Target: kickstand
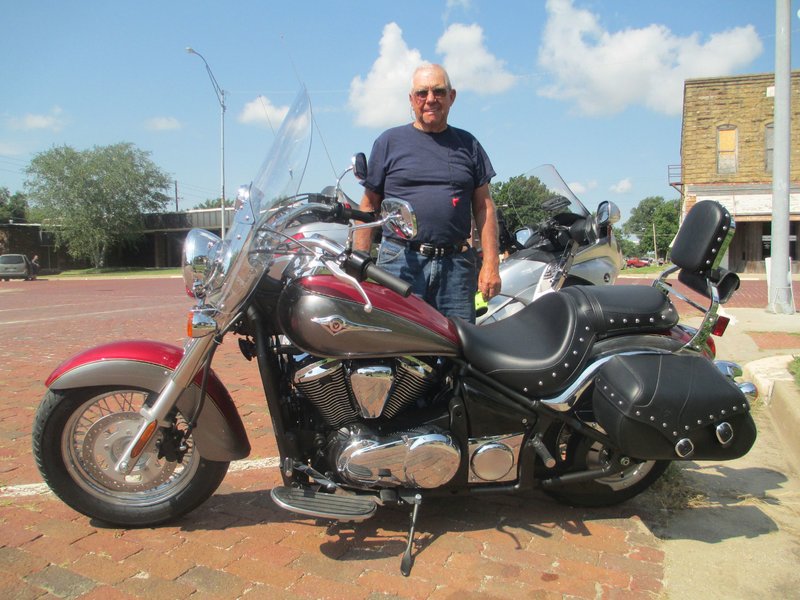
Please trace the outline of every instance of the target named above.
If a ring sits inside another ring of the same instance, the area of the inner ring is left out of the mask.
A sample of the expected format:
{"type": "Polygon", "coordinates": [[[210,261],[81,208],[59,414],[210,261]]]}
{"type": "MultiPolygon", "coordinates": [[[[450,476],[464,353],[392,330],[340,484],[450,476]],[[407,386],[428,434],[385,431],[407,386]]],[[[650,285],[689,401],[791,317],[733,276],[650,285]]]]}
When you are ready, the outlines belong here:
{"type": "Polygon", "coordinates": [[[410,526],[406,548],[401,561],[401,575],[409,577],[413,563],[412,553],[413,541],[418,513],[422,498],[420,494],[415,494],[403,500],[414,505],[410,517],[410,526]]]}

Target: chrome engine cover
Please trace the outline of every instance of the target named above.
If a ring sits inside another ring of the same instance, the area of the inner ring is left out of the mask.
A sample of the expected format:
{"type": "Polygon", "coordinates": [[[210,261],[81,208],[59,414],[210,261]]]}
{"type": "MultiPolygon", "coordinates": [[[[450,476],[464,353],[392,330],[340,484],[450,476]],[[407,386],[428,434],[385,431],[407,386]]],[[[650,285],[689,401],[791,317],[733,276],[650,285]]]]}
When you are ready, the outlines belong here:
{"type": "Polygon", "coordinates": [[[474,439],[469,440],[470,469],[469,474],[469,483],[498,482],[511,481],[517,479],[517,470],[521,450],[525,437],[523,432],[514,434],[474,439]]]}
{"type": "Polygon", "coordinates": [[[386,436],[378,436],[366,433],[340,431],[338,435],[345,436],[333,445],[332,461],[343,480],[360,487],[405,487],[429,489],[444,485],[454,477],[459,468],[461,453],[456,441],[447,433],[434,428],[426,430],[413,430],[386,436]]]}

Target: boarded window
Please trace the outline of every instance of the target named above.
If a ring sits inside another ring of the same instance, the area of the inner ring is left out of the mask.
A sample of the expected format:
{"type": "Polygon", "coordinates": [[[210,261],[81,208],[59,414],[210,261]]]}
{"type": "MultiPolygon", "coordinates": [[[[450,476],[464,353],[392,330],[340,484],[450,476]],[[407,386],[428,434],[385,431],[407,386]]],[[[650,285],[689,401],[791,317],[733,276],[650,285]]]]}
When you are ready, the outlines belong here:
{"type": "Polygon", "coordinates": [[[772,123],[765,126],[765,171],[772,174],[773,168],[774,134],[774,128],[772,123]]]}
{"type": "Polygon", "coordinates": [[[718,129],[718,137],[717,144],[718,152],[717,171],[721,174],[737,173],[737,128],[730,126],[723,126],[718,129]]]}

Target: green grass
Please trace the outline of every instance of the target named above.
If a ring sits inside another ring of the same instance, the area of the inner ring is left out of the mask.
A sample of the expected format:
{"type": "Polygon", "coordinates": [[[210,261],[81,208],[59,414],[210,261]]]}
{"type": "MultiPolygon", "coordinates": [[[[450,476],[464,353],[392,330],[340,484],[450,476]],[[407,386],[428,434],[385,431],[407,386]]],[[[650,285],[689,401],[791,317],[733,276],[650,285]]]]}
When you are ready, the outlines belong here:
{"type": "Polygon", "coordinates": [[[796,384],[800,389],[800,356],[795,356],[788,366],[789,371],[793,376],[796,384]]]}
{"type": "Polygon", "coordinates": [[[54,275],[43,275],[42,278],[55,279],[88,278],[131,278],[176,277],[181,275],[181,268],[103,268],[97,269],[93,268],[85,269],[66,270],[54,275]]]}

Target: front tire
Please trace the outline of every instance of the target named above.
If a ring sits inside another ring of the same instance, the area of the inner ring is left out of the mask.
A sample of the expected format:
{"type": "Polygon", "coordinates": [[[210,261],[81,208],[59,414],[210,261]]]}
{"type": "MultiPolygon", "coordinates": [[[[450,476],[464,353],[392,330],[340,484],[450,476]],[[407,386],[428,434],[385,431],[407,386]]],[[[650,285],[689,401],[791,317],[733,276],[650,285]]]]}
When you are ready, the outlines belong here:
{"type": "MultiPolygon", "coordinates": [[[[143,454],[130,474],[118,473],[113,467],[142,423],[139,409],[155,400],[158,394],[151,390],[113,387],[48,391],[37,410],[33,431],[33,453],[42,476],[53,492],[67,504],[82,514],[112,524],[130,527],[152,526],[180,517],[198,506],[214,493],[226,474],[229,463],[206,460],[194,449],[191,436],[186,440],[188,449],[180,462],[158,457],[158,450],[154,444],[143,454]]],[[[175,417],[176,427],[186,427],[184,417],[178,412],[175,417]]]]}

